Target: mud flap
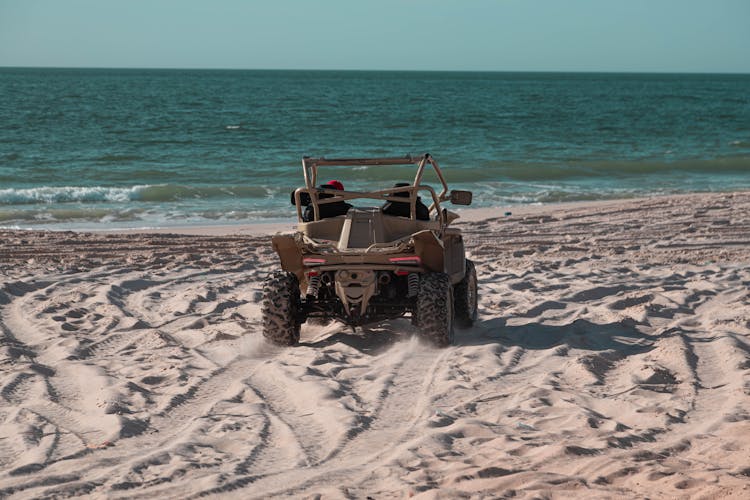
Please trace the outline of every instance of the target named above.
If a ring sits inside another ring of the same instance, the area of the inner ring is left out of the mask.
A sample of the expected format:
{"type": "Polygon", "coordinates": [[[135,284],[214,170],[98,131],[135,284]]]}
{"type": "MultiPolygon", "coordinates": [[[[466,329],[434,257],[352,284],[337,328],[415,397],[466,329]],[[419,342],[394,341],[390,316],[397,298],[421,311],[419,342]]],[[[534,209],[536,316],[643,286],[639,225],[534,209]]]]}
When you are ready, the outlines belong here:
{"type": "Polygon", "coordinates": [[[272,238],[272,245],[274,250],[280,257],[282,269],[295,274],[301,286],[305,287],[305,278],[303,270],[302,255],[293,235],[274,235],[272,238]]]}
{"type": "Polygon", "coordinates": [[[415,247],[415,252],[421,259],[423,266],[432,271],[439,272],[444,272],[444,249],[443,242],[437,238],[433,231],[429,230],[423,230],[413,235],[413,239],[415,247]]]}

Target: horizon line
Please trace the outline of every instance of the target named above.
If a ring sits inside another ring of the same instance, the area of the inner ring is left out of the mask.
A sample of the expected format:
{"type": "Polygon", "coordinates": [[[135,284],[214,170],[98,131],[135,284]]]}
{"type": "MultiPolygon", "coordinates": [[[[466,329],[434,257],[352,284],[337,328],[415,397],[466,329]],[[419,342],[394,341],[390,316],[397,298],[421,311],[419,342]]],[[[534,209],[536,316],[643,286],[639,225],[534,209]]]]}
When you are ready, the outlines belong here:
{"type": "Polygon", "coordinates": [[[503,70],[475,69],[374,69],[294,68],[223,68],[189,67],[153,67],[119,66],[12,66],[0,65],[0,69],[51,69],[58,70],[123,70],[142,71],[146,70],[157,71],[256,71],[321,72],[353,72],[414,73],[526,73],[549,74],[611,74],[678,75],[750,75],[750,71],[680,71],[666,70],[662,71],[640,70],[523,70],[507,69],[503,70]]]}

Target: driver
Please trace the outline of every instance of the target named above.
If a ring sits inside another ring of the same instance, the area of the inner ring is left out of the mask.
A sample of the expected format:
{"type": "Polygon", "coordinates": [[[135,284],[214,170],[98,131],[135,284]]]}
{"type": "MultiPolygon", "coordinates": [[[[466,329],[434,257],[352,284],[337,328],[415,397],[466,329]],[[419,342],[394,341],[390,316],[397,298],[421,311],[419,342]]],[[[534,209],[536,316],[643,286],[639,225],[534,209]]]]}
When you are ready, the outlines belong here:
{"type": "MultiPolygon", "coordinates": [[[[352,205],[341,200],[333,203],[321,204],[319,206],[320,219],[338,216],[339,215],[345,215],[352,206],[352,205]]],[[[344,186],[339,180],[332,180],[324,184],[320,185],[319,189],[339,190],[343,192],[344,186]]],[[[312,204],[308,204],[303,215],[303,222],[310,222],[314,220],[314,208],[312,204]]],[[[324,199],[333,197],[334,195],[327,193],[319,193],[319,199],[324,199]]]]}

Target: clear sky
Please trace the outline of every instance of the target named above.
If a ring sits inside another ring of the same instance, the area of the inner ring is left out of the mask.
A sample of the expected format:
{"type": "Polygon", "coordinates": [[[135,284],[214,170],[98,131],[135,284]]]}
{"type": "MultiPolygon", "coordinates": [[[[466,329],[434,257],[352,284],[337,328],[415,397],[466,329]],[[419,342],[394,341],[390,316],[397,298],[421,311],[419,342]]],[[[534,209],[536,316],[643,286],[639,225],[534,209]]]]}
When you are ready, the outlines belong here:
{"type": "Polygon", "coordinates": [[[340,69],[554,71],[734,72],[750,73],[750,0],[214,0],[0,0],[0,66],[286,69],[340,69]]]}

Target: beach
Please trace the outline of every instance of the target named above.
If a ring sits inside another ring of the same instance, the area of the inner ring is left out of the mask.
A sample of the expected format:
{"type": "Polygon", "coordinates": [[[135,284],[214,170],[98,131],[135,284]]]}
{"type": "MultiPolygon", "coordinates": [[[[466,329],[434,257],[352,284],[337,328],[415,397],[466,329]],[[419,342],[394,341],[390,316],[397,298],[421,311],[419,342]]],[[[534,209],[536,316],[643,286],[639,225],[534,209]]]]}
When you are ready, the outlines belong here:
{"type": "Polygon", "coordinates": [[[230,226],[162,232],[67,232],[0,230],[0,498],[44,498],[86,495],[113,498],[194,498],[200,496],[334,498],[749,498],[750,486],[750,192],[740,191],[483,210],[458,219],[479,278],[479,319],[474,327],[457,331],[455,345],[441,350],[419,342],[407,318],[355,331],[337,323],[322,327],[303,324],[300,345],[289,348],[270,347],[262,339],[260,329],[261,285],[266,274],[279,265],[268,235],[293,226],[230,226]]]}

